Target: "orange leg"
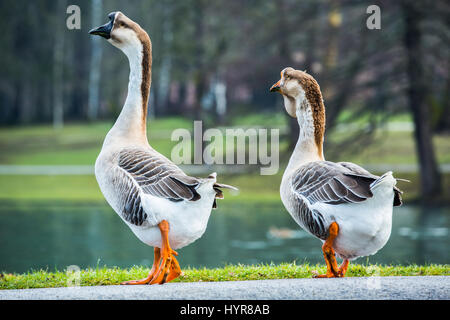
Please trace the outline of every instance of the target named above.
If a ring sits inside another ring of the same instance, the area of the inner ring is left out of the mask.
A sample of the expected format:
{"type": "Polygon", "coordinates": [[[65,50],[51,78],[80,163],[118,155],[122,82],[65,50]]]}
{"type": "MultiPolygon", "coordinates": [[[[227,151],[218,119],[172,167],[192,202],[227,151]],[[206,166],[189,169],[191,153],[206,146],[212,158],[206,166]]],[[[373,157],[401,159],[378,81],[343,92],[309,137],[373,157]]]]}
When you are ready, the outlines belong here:
{"type": "Polygon", "coordinates": [[[148,284],[153,278],[159,263],[160,259],[160,249],[156,247],[154,249],[154,260],[152,268],[149,274],[146,278],[138,280],[133,280],[127,281],[120,283],[123,285],[133,285],[148,284]]]}
{"type": "Polygon", "coordinates": [[[179,277],[181,273],[181,269],[179,264],[177,260],[172,255],[172,261],[170,269],[170,272],[167,277],[166,282],[170,282],[170,281],[179,277]]]}
{"type": "Polygon", "coordinates": [[[152,280],[151,280],[149,284],[162,284],[171,280],[179,276],[181,272],[179,265],[174,256],[179,254],[171,248],[168,240],[169,224],[166,220],[163,220],[158,226],[160,230],[162,239],[161,258],[152,280]]]}
{"type": "Polygon", "coordinates": [[[335,253],[333,249],[333,245],[334,241],[338,234],[339,230],[338,224],[334,221],[329,228],[329,235],[322,247],[323,252],[326,264],[327,264],[327,273],[323,275],[318,275],[314,277],[319,278],[323,278],[340,277],[339,271],[335,257],[335,253]]]}
{"type": "Polygon", "coordinates": [[[349,260],[348,259],[344,259],[340,267],[339,268],[338,272],[340,277],[344,277],[347,271],[349,263],[349,260]]]}

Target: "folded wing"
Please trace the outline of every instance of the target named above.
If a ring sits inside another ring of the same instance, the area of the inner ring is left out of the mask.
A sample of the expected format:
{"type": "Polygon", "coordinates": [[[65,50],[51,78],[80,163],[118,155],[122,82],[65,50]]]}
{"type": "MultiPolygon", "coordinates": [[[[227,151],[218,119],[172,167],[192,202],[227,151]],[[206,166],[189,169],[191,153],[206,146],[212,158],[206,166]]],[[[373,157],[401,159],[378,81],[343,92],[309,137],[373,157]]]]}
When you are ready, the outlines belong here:
{"type": "Polygon", "coordinates": [[[122,215],[125,220],[136,225],[141,225],[148,217],[148,213],[143,211],[141,195],[147,194],[172,201],[184,201],[182,200],[195,201],[201,198],[196,189],[200,183],[200,179],[188,176],[174,164],[158,153],[151,150],[132,148],[121,150],[118,157],[118,166],[114,175],[114,180],[120,201],[120,206],[122,209],[122,215]]]}
{"type": "Polygon", "coordinates": [[[295,193],[307,199],[310,204],[319,202],[329,204],[333,204],[354,203],[361,202],[373,196],[370,186],[379,177],[371,174],[362,168],[354,164],[348,163],[336,163],[325,161],[318,161],[309,163],[299,168],[294,177],[292,186],[295,193]]]}

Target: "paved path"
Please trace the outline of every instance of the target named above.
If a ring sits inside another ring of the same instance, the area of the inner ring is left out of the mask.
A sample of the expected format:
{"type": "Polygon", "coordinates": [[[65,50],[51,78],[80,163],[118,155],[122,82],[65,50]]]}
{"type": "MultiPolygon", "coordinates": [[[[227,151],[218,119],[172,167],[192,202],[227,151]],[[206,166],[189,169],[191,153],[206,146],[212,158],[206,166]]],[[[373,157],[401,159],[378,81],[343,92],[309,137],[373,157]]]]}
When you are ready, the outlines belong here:
{"type": "Polygon", "coordinates": [[[145,286],[108,286],[65,288],[33,289],[13,290],[0,290],[0,300],[11,299],[146,299],[179,299],[206,300],[225,299],[258,300],[271,299],[275,300],[284,299],[425,299],[441,299],[450,300],[450,276],[428,276],[418,277],[381,277],[326,279],[297,279],[215,282],[173,283],[163,285],[145,286]]]}

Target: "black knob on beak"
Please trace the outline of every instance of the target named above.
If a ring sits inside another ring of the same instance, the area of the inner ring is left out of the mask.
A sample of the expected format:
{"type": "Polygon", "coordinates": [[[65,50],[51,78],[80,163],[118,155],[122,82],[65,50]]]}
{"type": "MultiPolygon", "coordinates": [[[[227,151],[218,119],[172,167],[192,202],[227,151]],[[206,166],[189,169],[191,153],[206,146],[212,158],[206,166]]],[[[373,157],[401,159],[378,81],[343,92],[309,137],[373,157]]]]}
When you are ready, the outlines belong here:
{"type": "Polygon", "coordinates": [[[110,22],[103,25],[97,28],[95,28],[89,31],[89,34],[96,35],[98,35],[107,39],[111,38],[110,37],[110,34],[113,27],[115,16],[115,12],[113,12],[108,15],[110,22]]]}

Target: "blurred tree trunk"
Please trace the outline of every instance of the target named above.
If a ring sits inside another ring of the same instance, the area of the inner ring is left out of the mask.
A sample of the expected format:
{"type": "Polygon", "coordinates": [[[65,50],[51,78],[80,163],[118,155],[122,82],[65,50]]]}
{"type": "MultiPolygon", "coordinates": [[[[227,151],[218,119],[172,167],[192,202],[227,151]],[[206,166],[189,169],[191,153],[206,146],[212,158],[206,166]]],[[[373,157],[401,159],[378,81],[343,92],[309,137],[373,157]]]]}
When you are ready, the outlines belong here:
{"type": "Polygon", "coordinates": [[[326,104],[328,107],[326,111],[326,129],[332,129],[336,124],[337,119],[340,113],[344,108],[349,99],[354,93],[355,83],[355,79],[362,67],[365,55],[364,54],[365,41],[364,38],[365,33],[363,31],[363,36],[360,43],[359,49],[352,60],[349,64],[345,71],[345,78],[341,80],[338,84],[336,84],[335,94],[333,98],[329,100],[326,104]]]}
{"type": "Polygon", "coordinates": [[[217,123],[222,125],[225,123],[227,108],[227,102],[226,93],[227,87],[226,82],[217,77],[217,79],[214,86],[214,93],[216,105],[216,107],[217,123]]]}
{"type": "Polygon", "coordinates": [[[448,77],[446,83],[445,90],[441,104],[442,104],[442,110],[439,114],[439,116],[436,122],[435,128],[435,132],[442,133],[446,132],[446,131],[450,130],[450,77],[448,77]]]}
{"type": "MultiPolygon", "coordinates": [[[[90,63],[89,83],[88,104],[88,109],[87,113],[88,119],[92,121],[97,120],[98,116],[98,112],[100,103],[99,99],[101,70],[102,44],[103,39],[95,36],[91,37],[92,49],[90,63]]],[[[102,0],[92,0],[91,6],[92,14],[92,25],[93,27],[101,25],[102,18],[103,14],[102,7],[102,0]]]]}
{"type": "Polygon", "coordinates": [[[338,71],[337,76],[343,77],[337,81],[333,76],[335,83],[329,83],[325,82],[325,86],[330,85],[335,85],[333,97],[326,102],[327,109],[326,110],[326,129],[332,129],[336,124],[336,122],[339,115],[344,108],[351,97],[355,92],[355,81],[356,77],[364,66],[364,62],[367,57],[366,49],[367,45],[367,39],[369,38],[368,29],[364,26],[361,31],[358,43],[348,62],[343,70],[338,71]]]}
{"type": "MultiPolygon", "coordinates": [[[[289,67],[293,67],[296,69],[294,65],[293,65],[291,49],[289,45],[289,40],[290,30],[287,19],[287,15],[289,11],[288,5],[285,0],[280,0],[276,7],[277,21],[277,30],[278,48],[279,60],[286,62],[281,68],[289,67]]],[[[289,145],[288,150],[292,151],[295,147],[299,136],[299,126],[296,118],[292,117],[286,114],[288,118],[288,137],[289,145]]]]}
{"type": "Polygon", "coordinates": [[[174,2],[170,1],[165,3],[163,10],[164,19],[162,28],[163,32],[162,39],[163,48],[162,60],[160,68],[158,83],[158,92],[157,96],[158,100],[158,109],[162,111],[160,112],[165,115],[170,114],[172,115],[176,113],[177,109],[171,109],[169,105],[169,96],[171,80],[172,62],[172,52],[173,32],[172,28],[173,12],[173,3],[174,2]]]}
{"type": "Polygon", "coordinates": [[[433,144],[429,114],[431,112],[425,103],[425,99],[427,87],[424,81],[424,74],[423,59],[421,53],[421,32],[420,25],[423,13],[417,8],[421,1],[414,2],[403,0],[402,7],[405,21],[404,40],[407,57],[407,75],[409,82],[409,87],[407,93],[410,108],[413,115],[415,126],[415,132],[416,148],[420,164],[421,185],[423,197],[428,198],[438,195],[441,191],[441,177],[437,166],[433,144]]]}
{"type": "Polygon", "coordinates": [[[33,87],[30,79],[29,79],[22,81],[24,82],[23,87],[23,91],[20,101],[21,99],[20,106],[20,117],[19,122],[22,124],[27,124],[31,123],[31,120],[33,116],[33,105],[35,102],[33,95],[33,87]]]}
{"type": "Polygon", "coordinates": [[[55,17],[56,21],[54,31],[55,36],[53,50],[53,83],[53,128],[58,129],[63,127],[63,94],[64,94],[63,90],[64,52],[64,35],[65,21],[63,13],[65,12],[66,6],[66,0],[62,0],[57,2],[57,12],[61,12],[61,16],[55,17]]]}
{"type": "Polygon", "coordinates": [[[194,80],[196,89],[196,100],[194,104],[194,115],[195,119],[200,120],[202,119],[202,99],[206,91],[207,87],[207,80],[205,66],[205,45],[204,41],[205,39],[204,12],[206,4],[205,0],[195,0],[194,22],[195,34],[197,42],[195,60],[194,80]]]}

